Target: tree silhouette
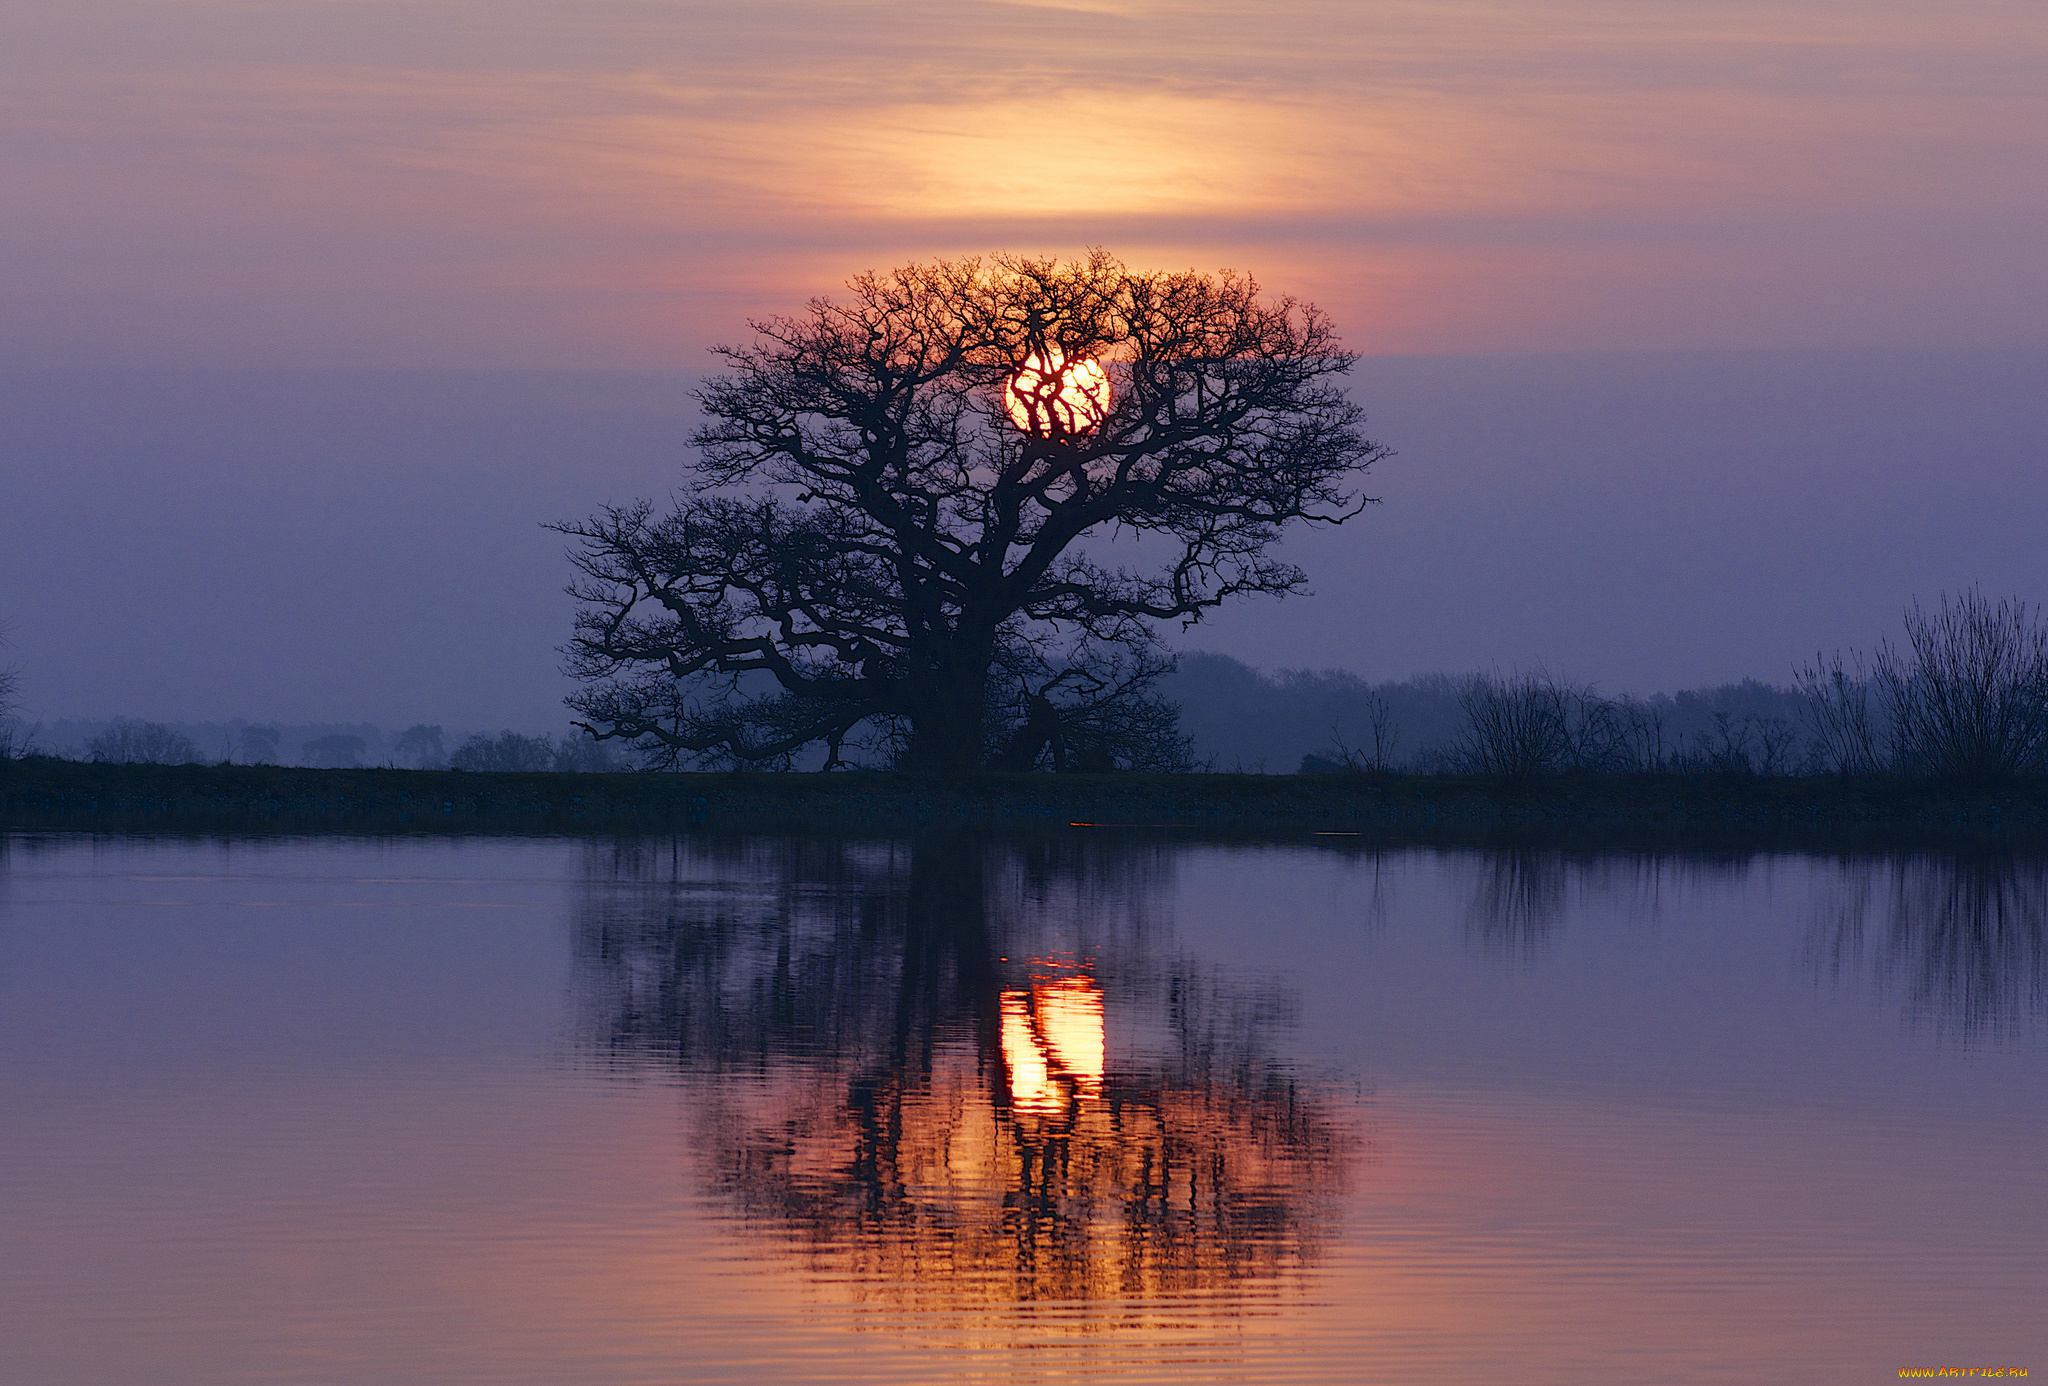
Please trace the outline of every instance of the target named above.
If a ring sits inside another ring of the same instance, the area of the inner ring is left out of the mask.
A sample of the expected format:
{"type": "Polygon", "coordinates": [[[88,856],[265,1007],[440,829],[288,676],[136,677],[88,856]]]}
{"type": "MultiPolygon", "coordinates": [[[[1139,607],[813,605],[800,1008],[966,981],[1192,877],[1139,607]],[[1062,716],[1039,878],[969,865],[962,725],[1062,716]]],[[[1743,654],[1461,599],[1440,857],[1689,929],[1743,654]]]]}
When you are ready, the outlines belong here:
{"type": "Polygon", "coordinates": [[[1319,310],[1291,299],[1266,300],[1247,276],[1135,272],[1102,252],[1072,263],[1009,257],[916,265],[852,280],[849,303],[815,300],[801,316],[754,322],[755,343],[719,350],[730,371],[706,385],[693,475],[681,501],[664,514],[646,500],[553,527],[577,540],[579,614],[568,660],[585,687],[570,700],[595,736],[633,739],[665,759],[768,763],[822,743],[833,765],[850,739],[884,744],[905,768],[951,774],[993,764],[1170,766],[1181,753],[1150,685],[1169,666],[1155,643],[1154,622],[1194,619],[1234,595],[1298,591],[1306,575],[1267,552],[1290,522],[1342,523],[1365,503],[1350,486],[1385,450],[1359,435],[1362,416],[1335,383],[1352,363],[1319,310]]]}

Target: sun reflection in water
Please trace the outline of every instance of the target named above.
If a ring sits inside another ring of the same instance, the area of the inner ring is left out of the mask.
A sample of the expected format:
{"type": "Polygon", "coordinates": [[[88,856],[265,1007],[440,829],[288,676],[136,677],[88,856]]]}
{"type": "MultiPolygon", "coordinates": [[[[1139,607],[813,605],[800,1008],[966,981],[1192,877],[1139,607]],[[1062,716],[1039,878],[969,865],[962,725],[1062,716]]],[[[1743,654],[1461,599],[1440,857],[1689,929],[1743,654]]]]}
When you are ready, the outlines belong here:
{"type": "Polygon", "coordinates": [[[1052,1075],[1049,1057],[1033,1026],[1028,992],[1010,991],[1001,996],[1001,1042],[1009,1083],[1009,1094],[1013,1111],[1053,1114],[1064,1105],[1064,1095],[1052,1075]]]}
{"type": "MultiPolygon", "coordinates": [[[[994,1325],[1018,1305],[1114,1300],[1139,1313],[1165,1296],[1228,1291],[1293,1279],[1315,1258],[1328,1202],[1342,1188],[1355,1137],[1317,1093],[1300,1086],[1278,1046],[1292,1022],[1288,999],[1259,982],[1210,973],[1148,947],[1140,932],[1093,919],[1094,947],[1015,947],[1028,934],[1053,935],[1068,912],[1042,900],[992,920],[991,895],[1008,911],[1002,880],[988,881],[981,856],[936,845],[848,890],[799,892],[788,916],[770,910],[755,935],[715,909],[613,913],[584,952],[608,1060],[661,1065],[688,1083],[702,1170],[747,1226],[801,1259],[819,1283],[956,1324],[994,1325]]],[[[797,880],[826,868],[799,858],[797,880]]]]}
{"type": "Polygon", "coordinates": [[[1049,1047],[1083,1094],[1096,1097],[1101,1093],[1106,1049],[1102,993],[1092,978],[1070,977],[1035,990],[1037,1013],[1049,1047]]]}
{"type": "Polygon", "coordinates": [[[1082,974],[1036,980],[1028,989],[1005,990],[1000,999],[1001,1045],[1008,1077],[1011,1106],[1017,1112],[1054,1113],[1067,1106],[1069,1088],[1078,1095],[1092,1098],[1101,1096],[1106,1049],[1102,993],[1093,978],[1082,974]]]}

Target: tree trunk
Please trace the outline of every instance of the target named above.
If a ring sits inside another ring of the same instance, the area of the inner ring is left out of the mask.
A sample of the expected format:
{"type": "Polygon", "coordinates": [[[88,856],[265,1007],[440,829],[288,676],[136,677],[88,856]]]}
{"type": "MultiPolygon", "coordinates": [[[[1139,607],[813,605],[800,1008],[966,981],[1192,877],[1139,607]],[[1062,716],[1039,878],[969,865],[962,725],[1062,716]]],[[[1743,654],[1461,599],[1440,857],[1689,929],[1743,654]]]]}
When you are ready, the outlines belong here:
{"type": "Polygon", "coordinates": [[[921,689],[911,718],[913,730],[900,768],[917,773],[969,776],[983,769],[983,744],[988,658],[979,661],[961,660],[935,671],[921,689]]]}

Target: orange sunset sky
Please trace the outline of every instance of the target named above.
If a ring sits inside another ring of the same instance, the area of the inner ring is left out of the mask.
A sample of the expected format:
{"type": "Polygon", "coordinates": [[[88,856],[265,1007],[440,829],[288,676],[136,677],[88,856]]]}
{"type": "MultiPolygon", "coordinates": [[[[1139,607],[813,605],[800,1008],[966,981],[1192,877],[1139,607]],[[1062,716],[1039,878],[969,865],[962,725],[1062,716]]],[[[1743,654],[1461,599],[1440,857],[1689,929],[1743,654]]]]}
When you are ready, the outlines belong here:
{"type": "Polygon", "coordinates": [[[1357,350],[1417,353],[1686,346],[1973,345],[2039,341],[2048,298],[2039,259],[2048,192],[2048,13],[2038,0],[1553,0],[1346,0],[707,4],[684,0],[12,0],[0,22],[1,347],[19,364],[167,363],[698,367],[703,346],[869,267],[995,249],[1066,253],[1101,244],[1138,265],[1244,268],[1330,308],[1357,350]]]}

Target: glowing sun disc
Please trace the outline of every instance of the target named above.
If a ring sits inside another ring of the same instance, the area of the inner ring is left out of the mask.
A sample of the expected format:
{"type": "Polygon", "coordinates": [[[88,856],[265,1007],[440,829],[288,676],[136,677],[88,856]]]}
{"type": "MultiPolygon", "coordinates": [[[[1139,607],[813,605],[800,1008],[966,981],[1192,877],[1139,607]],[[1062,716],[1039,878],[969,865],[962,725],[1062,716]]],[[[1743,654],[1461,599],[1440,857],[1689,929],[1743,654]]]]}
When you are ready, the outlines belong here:
{"type": "Polygon", "coordinates": [[[1110,383],[1106,372],[1098,360],[1088,356],[1068,363],[1059,348],[1050,346],[1027,356],[1005,387],[1005,405],[1011,421],[1022,431],[1041,438],[1078,436],[1095,430],[1107,416],[1111,401],[1110,383]]]}

